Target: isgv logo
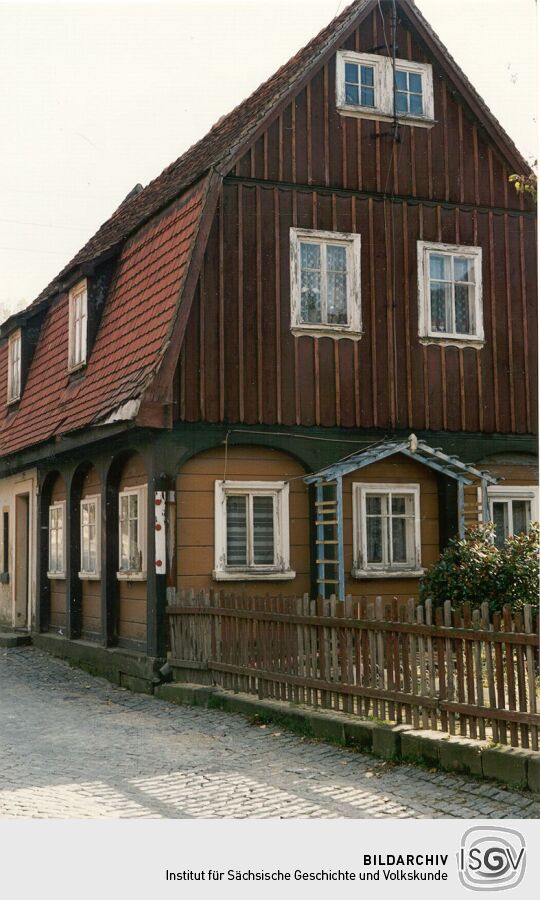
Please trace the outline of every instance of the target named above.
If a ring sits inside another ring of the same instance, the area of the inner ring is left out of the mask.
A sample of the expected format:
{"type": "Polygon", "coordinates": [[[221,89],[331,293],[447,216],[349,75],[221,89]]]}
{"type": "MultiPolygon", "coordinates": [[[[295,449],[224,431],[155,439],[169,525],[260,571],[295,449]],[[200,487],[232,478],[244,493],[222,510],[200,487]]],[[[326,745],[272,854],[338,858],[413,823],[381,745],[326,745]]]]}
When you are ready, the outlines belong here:
{"type": "Polygon", "coordinates": [[[524,838],[519,832],[506,828],[477,826],[466,831],[462,838],[458,858],[459,877],[463,886],[471,890],[484,891],[499,891],[512,888],[519,884],[524,877],[526,862],[526,847],[524,838]]]}

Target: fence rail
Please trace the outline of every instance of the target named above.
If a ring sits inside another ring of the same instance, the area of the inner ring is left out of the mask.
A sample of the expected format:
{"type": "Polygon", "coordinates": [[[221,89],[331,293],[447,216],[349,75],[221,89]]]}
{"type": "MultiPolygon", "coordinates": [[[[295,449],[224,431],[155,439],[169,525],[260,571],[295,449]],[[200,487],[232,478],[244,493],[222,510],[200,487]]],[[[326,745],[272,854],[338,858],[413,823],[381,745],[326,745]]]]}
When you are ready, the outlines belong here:
{"type": "Polygon", "coordinates": [[[348,596],[343,603],[330,599],[250,597],[217,592],[180,591],[176,605],[168,607],[172,666],[178,670],[189,670],[225,688],[386,721],[482,739],[538,750],[539,716],[539,642],[531,606],[513,614],[507,606],[502,613],[490,614],[486,603],[473,611],[468,603],[454,610],[449,602],[434,609],[429,600],[422,606],[412,599],[405,606],[378,598],[373,602],[348,596]]]}

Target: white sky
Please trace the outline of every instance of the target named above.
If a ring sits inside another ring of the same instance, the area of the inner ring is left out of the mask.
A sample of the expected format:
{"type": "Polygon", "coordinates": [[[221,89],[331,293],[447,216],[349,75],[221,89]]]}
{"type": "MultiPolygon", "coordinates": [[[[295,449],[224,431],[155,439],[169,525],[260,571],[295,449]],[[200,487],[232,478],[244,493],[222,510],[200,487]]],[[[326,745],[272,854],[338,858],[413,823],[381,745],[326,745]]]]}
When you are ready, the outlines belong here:
{"type": "MultiPolygon", "coordinates": [[[[174,2],[64,2],[8,3],[0,2],[0,321],[18,305],[29,303],[108,217],[137,182],[146,184],[288,59],[348,4],[348,0],[181,0],[174,2]]],[[[537,33],[535,0],[416,0],[419,7],[528,160],[536,159],[537,82],[536,77],[537,33]]]]}

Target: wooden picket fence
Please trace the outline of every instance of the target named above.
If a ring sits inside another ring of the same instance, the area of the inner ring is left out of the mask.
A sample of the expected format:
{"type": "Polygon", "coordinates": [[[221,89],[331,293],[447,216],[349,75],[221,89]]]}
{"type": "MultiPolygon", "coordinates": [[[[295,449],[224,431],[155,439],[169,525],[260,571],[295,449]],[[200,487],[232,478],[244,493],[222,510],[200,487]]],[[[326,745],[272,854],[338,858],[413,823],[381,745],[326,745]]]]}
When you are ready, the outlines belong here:
{"type": "Polygon", "coordinates": [[[397,723],[409,724],[416,729],[429,729],[538,750],[539,716],[539,641],[532,606],[512,615],[509,607],[490,615],[487,604],[473,611],[468,603],[454,610],[449,602],[434,609],[429,600],[422,606],[412,599],[406,604],[348,597],[345,601],[299,598],[252,597],[216,592],[197,592],[180,591],[173,606],[168,606],[172,665],[180,678],[217,684],[226,689],[397,723]]]}

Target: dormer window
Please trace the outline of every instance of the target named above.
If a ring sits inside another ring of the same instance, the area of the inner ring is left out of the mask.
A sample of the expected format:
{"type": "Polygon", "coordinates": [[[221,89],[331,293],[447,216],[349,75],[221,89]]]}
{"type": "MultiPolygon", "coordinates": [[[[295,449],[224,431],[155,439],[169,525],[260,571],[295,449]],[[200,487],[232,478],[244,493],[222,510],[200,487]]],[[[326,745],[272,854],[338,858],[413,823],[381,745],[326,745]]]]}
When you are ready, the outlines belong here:
{"type": "Polygon", "coordinates": [[[8,343],[8,394],[7,399],[9,404],[19,400],[21,395],[21,355],[22,335],[20,329],[10,335],[8,343]]]}
{"type": "Polygon", "coordinates": [[[393,60],[389,57],[350,51],[338,51],[336,59],[336,105],[340,114],[385,121],[392,120],[394,115],[394,97],[396,117],[404,124],[431,127],[434,123],[433,78],[431,65],[400,59],[395,60],[395,78],[393,60]]]}
{"type": "Polygon", "coordinates": [[[76,370],[86,364],[87,354],[87,281],[83,280],[73,287],[69,294],[69,367],[70,371],[76,370]]]}

